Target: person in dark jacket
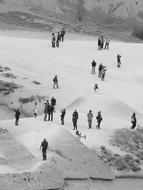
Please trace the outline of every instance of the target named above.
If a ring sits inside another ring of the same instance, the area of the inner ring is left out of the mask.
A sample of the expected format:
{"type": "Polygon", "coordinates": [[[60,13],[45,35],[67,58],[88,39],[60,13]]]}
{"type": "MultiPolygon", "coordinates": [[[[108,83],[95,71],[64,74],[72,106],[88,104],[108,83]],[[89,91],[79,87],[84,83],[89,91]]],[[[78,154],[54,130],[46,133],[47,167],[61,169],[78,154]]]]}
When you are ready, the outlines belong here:
{"type": "Polygon", "coordinates": [[[66,113],[66,109],[61,109],[61,125],[64,125],[64,118],[66,113]]]}
{"type": "Polygon", "coordinates": [[[121,66],[121,55],[118,54],[117,57],[117,67],[120,68],[121,66]]]}
{"type": "Polygon", "coordinates": [[[15,125],[18,126],[19,122],[20,114],[21,114],[19,109],[14,109],[15,115],[15,125]]]}
{"type": "Polygon", "coordinates": [[[137,123],[136,114],[134,112],[133,115],[131,117],[131,122],[132,124],[131,129],[135,129],[137,123]]]}
{"type": "Polygon", "coordinates": [[[58,78],[56,74],[55,77],[53,79],[53,89],[57,88],[58,89],[59,88],[58,83],[58,78]]]}
{"type": "Polygon", "coordinates": [[[96,63],[94,59],[92,62],[92,69],[91,74],[95,74],[96,63]]]}
{"type": "Polygon", "coordinates": [[[72,115],[72,120],[74,128],[73,130],[77,130],[77,126],[78,114],[77,110],[75,110],[72,115]]]}
{"type": "Polygon", "coordinates": [[[61,40],[63,43],[65,34],[65,29],[63,28],[62,27],[61,36],[61,40]]]}
{"type": "Polygon", "coordinates": [[[56,100],[53,96],[51,99],[51,104],[54,108],[54,110],[55,112],[56,100]]]}
{"type": "Polygon", "coordinates": [[[52,33],[52,39],[51,44],[52,42],[52,47],[55,48],[55,46],[56,38],[54,33],[52,33]]]}
{"type": "Polygon", "coordinates": [[[101,71],[101,81],[104,81],[105,80],[105,76],[107,69],[106,65],[105,67],[104,65],[101,71]]]}
{"type": "Polygon", "coordinates": [[[52,104],[50,104],[47,111],[48,113],[48,121],[53,121],[53,116],[54,108],[52,104]]]}
{"type": "Polygon", "coordinates": [[[98,50],[101,50],[101,40],[99,36],[98,41],[98,50]]]}
{"type": "Polygon", "coordinates": [[[100,129],[100,125],[102,120],[101,112],[99,110],[97,117],[96,116],[97,124],[96,128],[100,129]]]}
{"type": "Polygon", "coordinates": [[[40,149],[40,151],[42,147],[42,151],[43,161],[47,159],[47,155],[48,143],[46,139],[45,139],[41,142],[40,149]]]}
{"type": "Polygon", "coordinates": [[[103,68],[103,65],[101,63],[98,68],[98,77],[101,78],[101,72],[103,68]]]}

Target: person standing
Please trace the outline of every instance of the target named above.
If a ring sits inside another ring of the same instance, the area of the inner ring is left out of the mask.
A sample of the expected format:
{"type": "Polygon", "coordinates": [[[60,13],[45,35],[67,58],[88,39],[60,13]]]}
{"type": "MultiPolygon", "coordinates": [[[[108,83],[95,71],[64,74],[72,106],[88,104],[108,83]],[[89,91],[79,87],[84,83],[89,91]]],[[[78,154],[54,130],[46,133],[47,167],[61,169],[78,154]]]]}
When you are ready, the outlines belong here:
{"type": "Polygon", "coordinates": [[[34,116],[36,119],[38,112],[38,106],[37,102],[35,102],[34,111],[34,116]]]}
{"type": "Polygon", "coordinates": [[[56,40],[55,35],[56,34],[52,33],[52,42],[51,40],[52,44],[52,47],[55,48],[55,44],[56,40]]]}
{"type": "Polygon", "coordinates": [[[58,83],[58,78],[56,74],[55,77],[53,79],[53,89],[57,88],[58,89],[59,88],[58,83]]]}
{"type": "Polygon", "coordinates": [[[96,116],[97,124],[96,128],[100,129],[100,125],[102,120],[101,112],[99,110],[97,117],[96,116]]]}
{"type": "Polygon", "coordinates": [[[101,63],[98,68],[98,77],[101,78],[101,72],[103,68],[103,65],[101,63]]]}
{"type": "Polygon", "coordinates": [[[65,29],[63,28],[62,27],[61,36],[61,40],[63,43],[65,34],[65,29]]]}
{"type": "Polygon", "coordinates": [[[94,59],[92,62],[92,69],[91,74],[95,74],[96,63],[94,59]]]}
{"type": "Polygon", "coordinates": [[[49,108],[49,101],[47,100],[46,104],[45,102],[44,111],[44,121],[47,121],[47,116],[49,108]]]}
{"type": "Polygon", "coordinates": [[[92,124],[93,116],[92,110],[89,110],[88,114],[87,115],[88,125],[90,130],[92,128],[92,124]]]}
{"type": "Polygon", "coordinates": [[[104,81],[105,79],[105,75],[107,70],[106,66],[103,66],[102,70],[101,71],[101,81],[104,81]]]}
{"type": "Polygon", "coordinates": [[[18,126],[19,125],[19,121],[20,115],[21,114],[19,108],[18,109],[14,109],[15,115],[15,125],[18,126]]]}
{"type": "Polygon", "coordinates": [[[109,38],[106,38],[105,47],[103,48],[108,50],[109,48],[109,44],[110,42],[109,38]]]}
{"type": "Polygon", "coordinates": [[[117,67],[120,68],[121,66],[121,55],[118,54],[117,57],[117,67]]]}
{"type": "Polygon", "coordinates": [[[58,31],[56,38],[56,47],[59,47],[59,45],[61,37],[59,32],[58,31]]]}
{"type": "Polygon", "coordinates": [[[132,124],[131,129],[135,129],[137,123],[136,114],[134,112],[133,115],[131,117],[131,122],[132,124]]]}
{"type": "Polygon", "coordinates": [[[48,143],[46,139],[44,139],[41,143],[40,147],[40,151],[42,147],[42,151],[43,161],[46,160],[47,160],[47,155],[48,143]]]}
{"type": "Polygon", "coordinates": [[[53,107],[55,112],[56,100],[53,96],[51,99],[51,104],[53,107]]]}
{"type": "Polygon", "coordinates": [[[48,111],[48,121],[53,121],[53,116],[54,108],[52,104],[50,104],[47,111],[48,111]]]}
{"type": "Polygon", "coordinates": [[[64,125],[64,118],[66,113],[66,109],[61,109],[61,125],[64,125]]]}
{"type": "Polygon", "coordinates": [[[75,110],[72,115],[72,120],[74,128],[73,130],[77,130],[77,126],[78,114],[77,110],[75,110]]]}

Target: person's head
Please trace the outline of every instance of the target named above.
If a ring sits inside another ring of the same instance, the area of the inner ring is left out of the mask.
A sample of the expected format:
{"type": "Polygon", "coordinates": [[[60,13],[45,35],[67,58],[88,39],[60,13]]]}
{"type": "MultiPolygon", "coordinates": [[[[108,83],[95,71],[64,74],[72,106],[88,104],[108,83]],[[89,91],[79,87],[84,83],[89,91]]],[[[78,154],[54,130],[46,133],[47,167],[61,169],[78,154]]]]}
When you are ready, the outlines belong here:
{"type": "Polygon", "coordinates": [[[45,139],[42,141],[46,141],[46,139],[45,139]]]}
{"type": "Polygon", "coordinates": [[[54,36],[54,33],[51,34],[54,36]]]}
{"type": "Polygon", "coordinates": [[[98,114],[99,116],[101,113],[101,111],[99,111],[98,114]]]}
{"type": "Polygon", "coordinates": [[[93,110],[89,110],[90,114],[92,111],[93,110]]]}
{"type": "Polygon", "coordinates": [[[133,114],[134,118],[136,115],[134,111],[133,114]]]}

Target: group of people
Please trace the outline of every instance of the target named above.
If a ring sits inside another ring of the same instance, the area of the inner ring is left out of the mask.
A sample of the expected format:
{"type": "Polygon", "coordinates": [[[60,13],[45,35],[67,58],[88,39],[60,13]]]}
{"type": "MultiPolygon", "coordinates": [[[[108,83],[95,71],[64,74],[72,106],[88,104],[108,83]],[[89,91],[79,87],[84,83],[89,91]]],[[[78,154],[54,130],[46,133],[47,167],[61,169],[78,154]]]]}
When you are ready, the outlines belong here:
{"type": "MultiPolygon", "coordinates": [[[[104,81],[105,80],[106,70],[107,72],[107,67],[101,64],[100,64],[98,68],[98,77],[102,80],[100,81],[104,81]]],[[[92,62],[92,67],[91,74],[96,74],[96,68],[97,64],[94,59],[92,62]]]]}
{"type": "Polygon", "coordinates": [[[108,50],[109,49],[109,45],[110,41],[108,37],[106,38],[105,39],[103,35],[102,35],[98,37],[98,50],[103,50],[104,49],[108,50]]]}
{"type": "Polygon", "coordinates": [[[44,121],[47,121],[47,115],[48,117],[48,121],[53,121],[53,113],[55,112],[56,100],[53,96],[51,99],[51,100],[50,104],[48,99],[46,102],[44,108],[44,121]]]}
{"type": "Polygon", "coordinates": [[[60,42],[64,42],[65,33],[66,33],[64,28],[63,27],[61,31],[56,33],[57,34],[53,33],[52,34],[52,39],[51,44],[52,42],[52,48],[59,47],[60,42]]]}

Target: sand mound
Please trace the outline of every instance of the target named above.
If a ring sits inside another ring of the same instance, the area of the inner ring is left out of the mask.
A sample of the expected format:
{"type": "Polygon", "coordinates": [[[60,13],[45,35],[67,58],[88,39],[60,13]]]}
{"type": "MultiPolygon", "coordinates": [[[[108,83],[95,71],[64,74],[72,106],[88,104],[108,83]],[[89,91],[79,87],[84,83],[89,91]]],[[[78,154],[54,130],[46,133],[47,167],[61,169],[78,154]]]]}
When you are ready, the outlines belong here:
{"type": "MultiPolygon", "coordinates": [[[[111,171],[98,157],[95,152],[93,152],[81,143],[78,139],[74,137],[67,131],[59,127],[53,126],[51,124],[51,127],[43,128],[35,135],[31,137],[32,145],[34,141],[35,142],[34,147],[31,147],[31,148],[39,150],[39,146],[44,137],[48,140],[49,144],[50,151],[48,153],[48,160],[51,162],[49,163],[54,162],[57,166],[57,168],[59,168],[64,171],[64,178],[90,178],[90,177],[94,178],[109,179],[113,179],[113,175],[111,171]]],[[[27,141],[31,135],[31,134],[27,133],[27,136],[25,133],[24,137],[19,137],[21,143],[24,145],[28,147],[27,141]],[[21,140],[24,139],[23,141],[21,140]]],[[[31,146],[31,144],[29,141],[30,145],[31,146]]]]}
{"type": "Polygon", "coordinates": [[[36,163],[36,158],[22,145],[17,142],[14,138],[7,130],[0,128],[0,165],[8,165],[13,167],[17,169],[25,169],[30,167],[36,163]]]}
{"type": "Polygon", "coordinates": [[[111,118],[117,117],[121,119],[129,119],[132,113],[135,112],[136,112],[141,119],[142,115],[138,113],[133,109],[127,105],[123,102],[114,97],[104,94],[97,93],[97,94],[90,95],[86,95],[78,98],[71,103],[68,107],[68,109],[77,109],[82,112],[87,112],[87,110],[91,109],[95,112],[102,111],[106,117],[111,118]]]}

